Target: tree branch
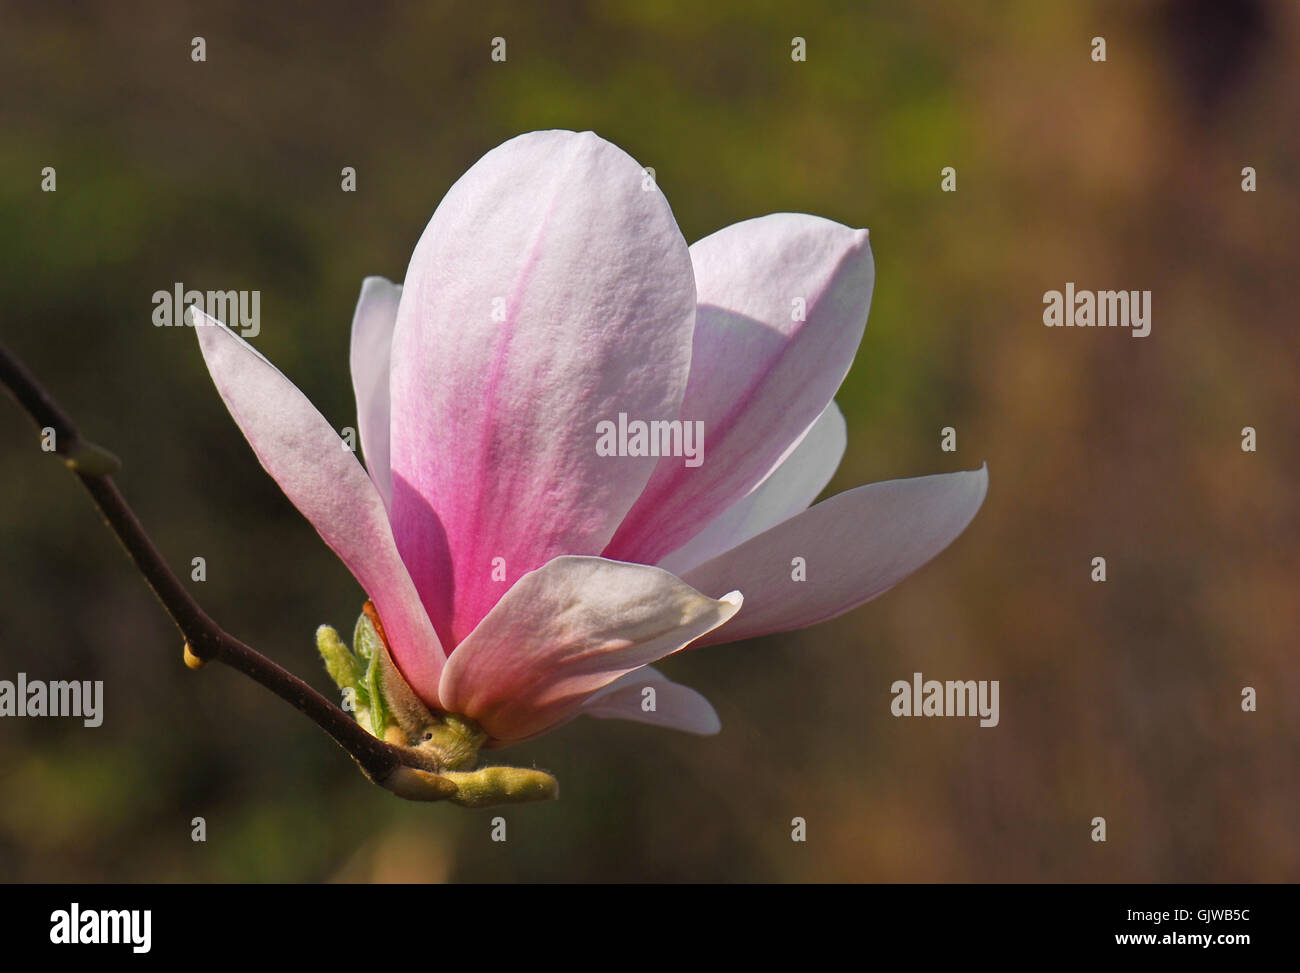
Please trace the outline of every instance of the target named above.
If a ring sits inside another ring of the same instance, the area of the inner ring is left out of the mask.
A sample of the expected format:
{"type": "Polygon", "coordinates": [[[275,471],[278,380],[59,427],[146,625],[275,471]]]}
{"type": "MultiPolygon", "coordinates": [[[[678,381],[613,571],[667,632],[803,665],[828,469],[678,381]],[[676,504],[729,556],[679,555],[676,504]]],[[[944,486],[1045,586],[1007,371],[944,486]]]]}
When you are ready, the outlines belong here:
{"type": "Polygon", "coordinates": [[[354,758],[368,778],[401,794],[410,773],[397,773],[402,767],[437,773],[440,768],[432,756],[415,749],[392,746],[372,736],[344,711],[300,679],[223,630],[203,610],[167,564],[118,489],[111,475],[119,467],[115,456],[82,438],[70,418],[9,350],[0,343],[0,381],[41,429],[53,429],[55,450],[76,475],[185,638],[188,664],[195,668],[212,659],[240,671],[304,713],[354,758]]]}

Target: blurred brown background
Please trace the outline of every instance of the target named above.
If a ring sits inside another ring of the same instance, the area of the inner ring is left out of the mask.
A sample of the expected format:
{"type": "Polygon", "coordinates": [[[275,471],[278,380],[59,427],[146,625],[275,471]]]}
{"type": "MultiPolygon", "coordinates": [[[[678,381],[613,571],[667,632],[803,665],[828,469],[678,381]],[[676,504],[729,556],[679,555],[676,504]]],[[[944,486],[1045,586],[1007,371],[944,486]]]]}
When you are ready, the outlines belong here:
{"type": "Polygon", "coordinates": [[[174,285],[262,291],[260,348],[340,427],[354,422],[346,355],[351,312],[364,274],[401,278],[417,237],[447,187],[485,151],[523,130],[590,127],[654,168],[688,240],[767,211],[801,210],[872,229],[878,283],[865,341],[839,399],[850,421],[849,450],[831,491],[879,479],[990,465],[990,495],[975,522],[947,553],[880,600],[812,630],[685,655],[662,667],[715,702],[725,728],[709,740],[634,725],[583,720],[501,757],[557,773],[560,802],[508,810],[509,841],[489,841],[489,813],[405,803],[366,783],[343,754],[307,720],[231,670],[186,671],[177,634],[74,482],[7,398],[0,406],[0,677],[105,679],[105,722],[92,731],[71,720],[0,720],[0,878],[12,880],[1067,880],[1295,880],[1300,874],[1296,635],[1298,558],[1295,304],[1300,16],[1291,2],[791,4],[622,2],[387,4],[5,4],[0,44],[0,333],[95,439],[123,457],[120,485],[179,573],[202,554],[209,576],[196,592],[215,619],[324,691],[331,687],[311,644],[317,623],[351,628],[363,594],[257,463],[211,386],[190,330],[153,327],[151,293],[174,285]],[[1072,280],[1082,287],[1153,290],[1152,335],[1043,328],[1041,295],[1072,280]],[[889,685],[912,674],[1001,680],[1001,723],[891,718],[889,685]],[[958,453],[939,452],[940,427],[958,429],[958,453]],[[940,168],[957,167],[958,192],[940,193],[940,168]],[[808,843],[790,842],[791,817],[807,818],[808,843]],[[1241,712],[1241,687],[1258,689],[1259,712],[1241,712]],[[1093,556],[1107,557],[1109,581],[1089,581],[1093,556]],[[357,167],[358,192],[339,191],[344,165],[357,167]],[[1241,167],[1257,168],[1258,192],[1241,192],[1241,167]],[[1239,448],[1244,425],[1258,429],[1258,453],[1239,448]],[[190,842],[194,815],[207,818],[208,842],[190,842]],[[39,191],[45,165],[57,167],[57,193],[39,191]],[[1094,35],[1107,38],[1107,63],[1089,60],[1094,35]],[[207,63],[190,61],[191,37],[206,38],[207,63]],[[508,61],[489,60],[492,37],[506,37],[508,61]],[[1088,837],[1096,815],[1109,822],[1105,845],[1088,837]],[[793,36],[807,38],[807,62],[790,61],[793,36]]]}

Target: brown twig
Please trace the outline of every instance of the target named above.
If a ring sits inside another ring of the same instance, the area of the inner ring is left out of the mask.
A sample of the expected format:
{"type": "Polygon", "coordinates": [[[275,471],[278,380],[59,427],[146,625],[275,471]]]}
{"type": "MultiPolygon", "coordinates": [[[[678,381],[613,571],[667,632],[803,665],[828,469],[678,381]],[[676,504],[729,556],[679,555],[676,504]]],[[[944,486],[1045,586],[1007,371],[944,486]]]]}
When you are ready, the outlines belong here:
{"type": "Polygon", "coordinates": [[[355,720],[305,682],[224,631],[203,610],[166,563],[111,478],[117,464],[114,456],[82,438],[71,420],[31,373],[0,343],[0,381],[41,429],[53,429],[55,450],[80,481],[185,638],[193,666],[213,659],[240,671],[304,713],[352,756],[367,776],[379,784],[390,780],[402,766],[434,772],[440,768],[432,757],[415,749],[392,746],[370,735],[355,720]]]}

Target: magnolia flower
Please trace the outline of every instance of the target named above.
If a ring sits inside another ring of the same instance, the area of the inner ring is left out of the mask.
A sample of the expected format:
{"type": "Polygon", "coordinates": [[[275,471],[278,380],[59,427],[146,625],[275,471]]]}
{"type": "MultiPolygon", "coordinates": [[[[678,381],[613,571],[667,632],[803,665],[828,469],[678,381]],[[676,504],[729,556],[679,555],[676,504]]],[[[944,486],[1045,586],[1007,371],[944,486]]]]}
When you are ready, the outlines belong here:
{"type": "Polygon", "coordinates": [[[717,733],[720,721],[705,698],[648,667],[681,649],[795,629],[832,618],[882,593],[944,549],[971,521],[987,491],[985,469],[868,484],[809,507],[830,479],[846,448],[845,420],[832,399],[849,368],[865,328],[875,272],[867,232],[809,215],[780,213],[731,225],[687,247],[664,196],[637,161],[594,134],[547,130],[519,136],[490,151],[451,188],[421,235],[401,287],[377,276],[364,280],[351,331],[351,367],[365,467],[296,386],[236,333],[201,315],[196,332],[213,381],[262,464],[354,575],[375,606],[357,637],[389,653],[389,681],[434,728],[400,727],[407,743],[427,743],[450,725],[471,750],[528,739],[581,715],[634,720],[702,734],[717,733]],[[682,436],[699,429],[703,450],[693,464],[682,455],[682,436]],[[618,449],[599,438],[619,427],[618,449]]]}

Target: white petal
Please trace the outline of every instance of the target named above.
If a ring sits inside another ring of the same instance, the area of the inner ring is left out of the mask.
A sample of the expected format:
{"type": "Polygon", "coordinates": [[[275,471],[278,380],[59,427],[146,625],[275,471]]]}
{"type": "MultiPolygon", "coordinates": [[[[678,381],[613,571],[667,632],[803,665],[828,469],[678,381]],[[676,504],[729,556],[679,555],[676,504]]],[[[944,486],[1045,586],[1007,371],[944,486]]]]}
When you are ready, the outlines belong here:
{"type": "Polygon", "coordinates": [[[248,343],[205,313],[191,311],[199,323],[195,329],[207,365],[220,395],[265,469],[351,571],[376,606],[395,660],[409,683],[429,703],[436,706],[438,681],[444,661],[443,650],[398,552],[383,503],[374,484],[339,435],[299,389],[248,343]]]}
{"type": "Polygon", "coordinates": [[[663,459],[602,555],[622,560],[654,563],[684,544],[765,478],[824,410],[848,372],[865,328],[875,272],[867,232],[805,214],[781,213],[731,225],[694,244],[690,251],[699,295],[689,381],[681,408],[682,420],[703,423],[704,451],[697,466],[687,466],[680,456],[663,459]]]}
{"type": "Polygon", "coordinates": [[[590,697],[581,707],[580,714],[603,719],[619,719],[679,730],[699,735],[713,735],[720,731],[721,723],[712,706],[704,696],[695,690],[670,680],[652,667],[646,666],[625,675],[590,697]],[[647,698],[653,698],[655,708],[646,710],[647,698]],[[646,689],[653,689],[653,697],[648,697],[646,689]]]}
{"type": "Polygon", "coordinates": [[[625,674],[671,654],[730,619],[741,608],[740,594],[732,591],[715,600],[705,596],[662,569],[593,557],[562,556],[525,575],[509,589],[472,633],[455,649],[443,673],[439,694],[445,708],[474,719],[497,741],[523,740],[569,719],[589,697],[625,674]]]}
{"type": "Polygon", "coordinates": [[[390,431],[389,377],[392,339],[402,288],[382,277],[373,276],[364,278],[352,325],[350,352],[351,373],[357,408],[359,441],[368,471],[387,507],[391,505],[392,488],[389,451],[390,431]]]}
{"type": "Polygon", "coordinates": [[[688,376],[696,301],[690,254],[665,199],[631,156],[591,133],[536,132],[517,137],[489,152],[450,189],[422,235],[408,268],[393,342],[392,409],[393,517],[398,543],[434,623],[449,645],[461,642],[501,596],[497,567],[512,581],[561,554],[599,555],[652,473],[656,457],[598,455],[598,423],[616,421],[620,413],[642,420],[677,420],[688,376]]]}
{"type": "Polygon", "coordinates": [[[847,441],[845,418],[833,400],[805,434],[790,455],[758,486],[707,526],[688,543],[659,562],[659,566],[681,577],[692,568],[736,546],[807,508],[831,479],[843,456],[847,441]]]}
{"type": "Polygon", "coordinates": [[[746,594],[745,608],[724,630],[698,641],[700,646],[804,627],[836,616],[883,593],[938,554],[961,533],[977,513],[987,490],[987,469],[879,482],[840,493],[686,573],[684,580],[705,593],[740,587],[746,594]],[[796,580],[793,561],[802,557],[806,570],[805,580],[796,580]]]}

